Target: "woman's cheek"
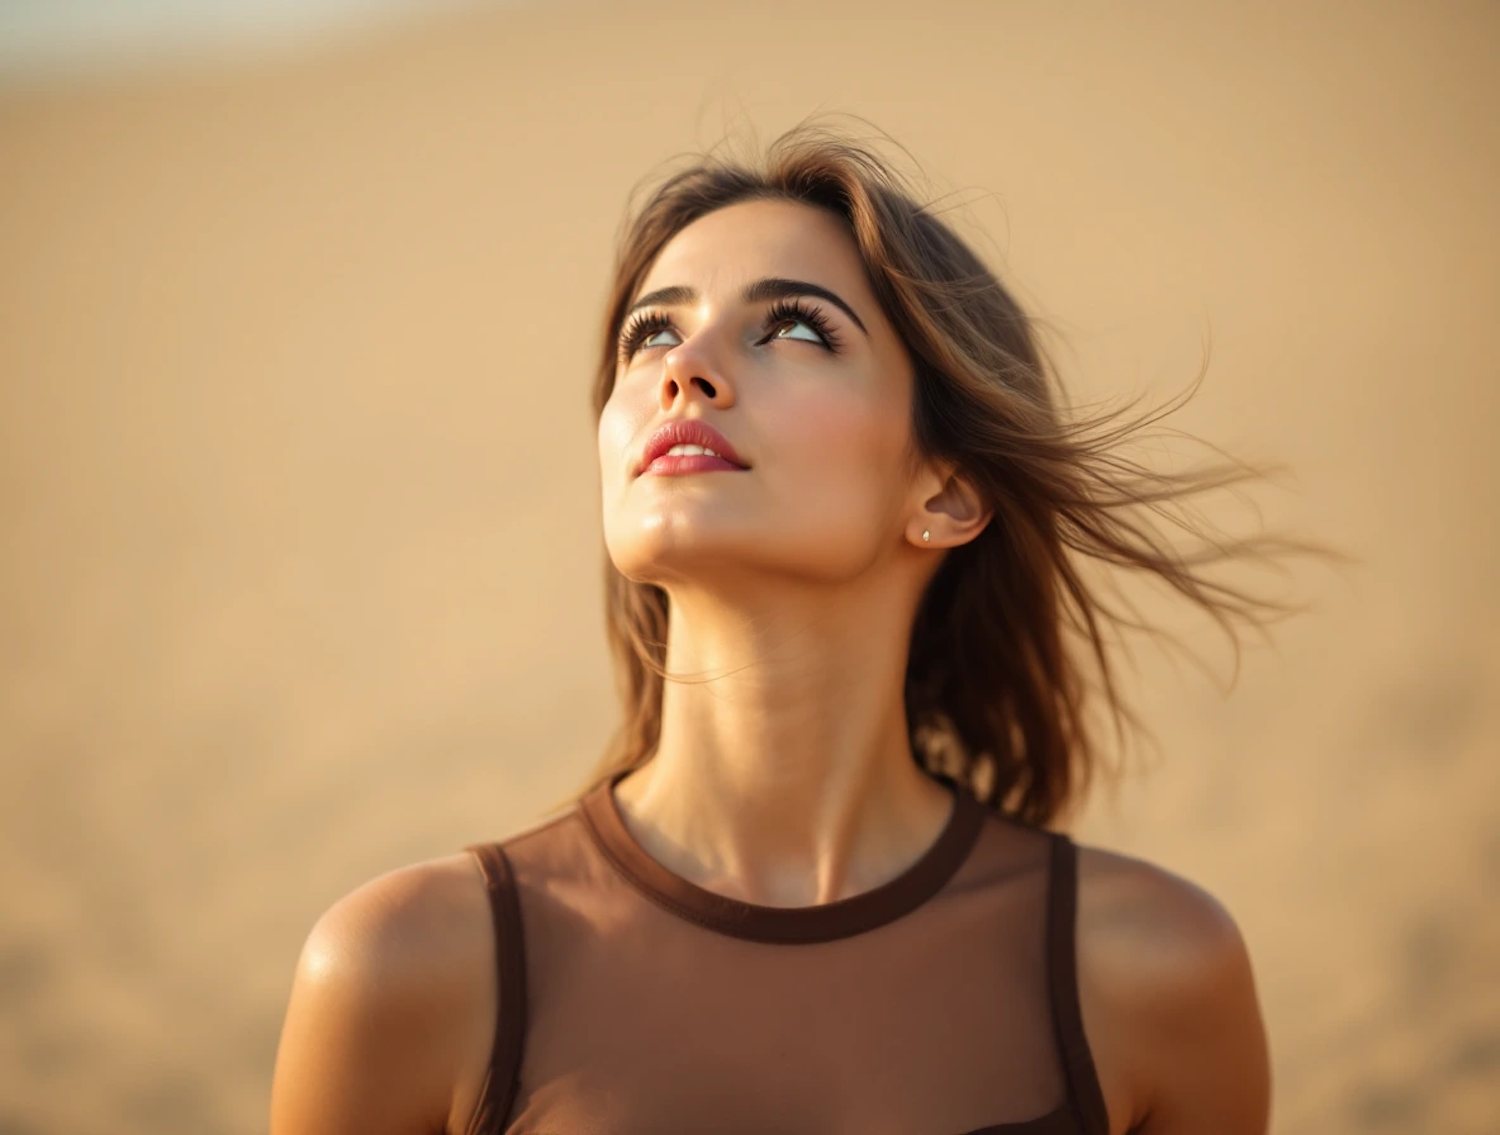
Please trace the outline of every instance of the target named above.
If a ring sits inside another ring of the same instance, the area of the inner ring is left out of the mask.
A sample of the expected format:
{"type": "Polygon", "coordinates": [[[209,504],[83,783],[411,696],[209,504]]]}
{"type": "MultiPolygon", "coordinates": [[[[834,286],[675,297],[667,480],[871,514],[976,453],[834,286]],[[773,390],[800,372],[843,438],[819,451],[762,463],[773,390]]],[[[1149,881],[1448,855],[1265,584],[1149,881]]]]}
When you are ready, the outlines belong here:
{"type": "Polygon", "coordinates": [[[829,396],[807,400],[784,420],[794,423],[800,446],[814,456],[816,464],[836,472],[840,479],[851,474],[865,476],[883,470],[892,450],[888,437],[892,428],[882,408],[863,398],[829,396]]]}
{"type": "Polygon", "coordinates": [[[606,483],[628,478],[628,469],[632,447],[642,425],[635,420],[638,416],[644,423],[645,417],[638,411],[631,413],[631,403],[613,395],[600,414],[598,436],[598,450],[602,475],[606,483]]]}

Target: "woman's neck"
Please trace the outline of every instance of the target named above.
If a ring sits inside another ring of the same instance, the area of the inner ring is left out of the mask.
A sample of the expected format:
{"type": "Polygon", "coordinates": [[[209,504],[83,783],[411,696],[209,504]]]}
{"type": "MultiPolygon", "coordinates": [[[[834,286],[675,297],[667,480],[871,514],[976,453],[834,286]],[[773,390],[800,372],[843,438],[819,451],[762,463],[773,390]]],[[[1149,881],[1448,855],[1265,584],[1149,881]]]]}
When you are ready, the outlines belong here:
{"type": "Polygon", "coordinates": [[[649,853],[670,870],[709,890],[766,906],[803,906],[826,903],[871,889],[902,872],[935,841],[951,812],[951,793],[917,767],[908,744],[903,694],[910,616],[903,604],[847,592],[790,603],[783,588],[775,610],[745,611],[700,597],[674,595],[666,669],[682,678],[665,683],[660,742],[652,760],[616,785],[615,797],[627,828],[649,853]]]}

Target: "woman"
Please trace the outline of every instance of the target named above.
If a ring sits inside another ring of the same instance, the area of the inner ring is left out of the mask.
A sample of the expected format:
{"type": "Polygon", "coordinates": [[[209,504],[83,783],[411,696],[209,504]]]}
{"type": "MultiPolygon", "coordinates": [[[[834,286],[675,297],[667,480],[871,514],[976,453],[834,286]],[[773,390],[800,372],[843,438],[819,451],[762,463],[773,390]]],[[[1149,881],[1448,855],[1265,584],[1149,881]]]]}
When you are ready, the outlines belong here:
{"type": "MultiPolygon", "coordinates": [[[[1098,664],[1117,727],[1121,719],[1099,617],[1114,617],[1084,582],[1072,553],[1154,573],[1221,619],[1259,602],[1199,577],[1193,565],[1124,513],[1243,478],[1244,466],[1170,477],[1132,467],[1082,424],[1063,422],[1028,320],[994,276],[870,149],[808,126],[779,138],[760,167],[708,158],[663,182],[624,231],[609,303],[596,394],[610,638],[620,663],[626,717],[608,757],[566,811],[509,838],[384,874],[336,902],[315,925],[302,952],[277,1058],[271,1135],[718,1132],[1071,1135],[1256,1135],[1268,1127],[1269,1057],[1246,948],[1229,914],[1206,892],[1148,863],[1077,844],[1049,828],[1074,806],[1098,757],[1085,723],[1084,658],[1098,664]],[[1070,630],[1090,649],[1080,658],[1065,647],[1070,630]]],[[[1216,547],[1218,556],[1289,543],[1262,538],[1216,547]]]]}

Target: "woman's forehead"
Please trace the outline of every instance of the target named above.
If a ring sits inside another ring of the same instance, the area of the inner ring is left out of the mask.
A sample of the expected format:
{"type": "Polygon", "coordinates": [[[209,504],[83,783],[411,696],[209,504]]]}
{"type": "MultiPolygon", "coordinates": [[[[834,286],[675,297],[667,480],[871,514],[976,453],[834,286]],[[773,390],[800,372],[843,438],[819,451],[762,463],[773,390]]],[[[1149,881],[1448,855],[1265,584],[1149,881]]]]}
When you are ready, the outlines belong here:
{"type": "Polygon", "coordinates": [[[732,204],[699,218],[680,231],[663,247],[638,290],[643,293],[663,287],[689,286],[701,295],[732,294],[744,281],[771,276],[804,279],[851,289],[862,284],[863,271],[855,245],[840,219],[825,210],[795,201],[761,200],[732,204]]]}

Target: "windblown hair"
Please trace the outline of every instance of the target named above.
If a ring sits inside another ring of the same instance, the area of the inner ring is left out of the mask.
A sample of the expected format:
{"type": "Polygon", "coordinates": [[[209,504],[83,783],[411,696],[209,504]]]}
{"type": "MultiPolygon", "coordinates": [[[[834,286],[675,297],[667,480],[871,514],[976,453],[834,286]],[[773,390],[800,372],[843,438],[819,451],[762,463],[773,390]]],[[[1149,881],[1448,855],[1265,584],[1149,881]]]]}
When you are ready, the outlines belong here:
{"type": "MultiPolygon", "coordinates": [[[[1052,824],[1075,807],[1105,758],[1087,720],[1094,694],[1101,693],[1122,741],[1122,721],[1141,724],[1121,697],[1106,641],[1107,623],[1152,630],[1112,609],[1080,571],[1079,556],[1154,575],[1210,614],[1235,642],[1233,616],[1252,624],[1297,609],[1206,578],[1200,567],[1217,560],[1316,547],[1265,535],[1215,542],[1193,554],[1177,551],[1134,512],[1165,514],[1176,499],[1264,474],[1237,460],[1176,474],[1155,472],[1117,453],[1118,442],[1169,410],[1122,423],[1123,410],[1071,421],[1058,409],[1062,395],[1029,316],[974,252],[876,151],[836,130],[804,123],[776,139],[757,162],[695,154],[691,165],[667,176],[621,227],[592,400],[596,422],[615,385],[618,333],[628,306],[661,249],[691,222],[730,204],[759,199],[786,199],[826,209],[847,224],[884,314],[905,344],[914,365],[911,468],[926,457],[954,461],[994,512],[977,538],[949,550],[926,590],[915,618],[903,690],[912,752],[927,771],[966,786],[983,803],[1029,824],[1052,824]],[[1102,677],[1102,686],[1090,682],[1089,661],[1102,677]],[[1081,637],[1082,652],[1070,648],[1069,634],[1081,637]]],[[[659,743],[670,598],[661,587],[624,578],[605,554],[607,632],[625,712],[606,752],[573,801],[612,775],[649,761],[659,743]]]]}

